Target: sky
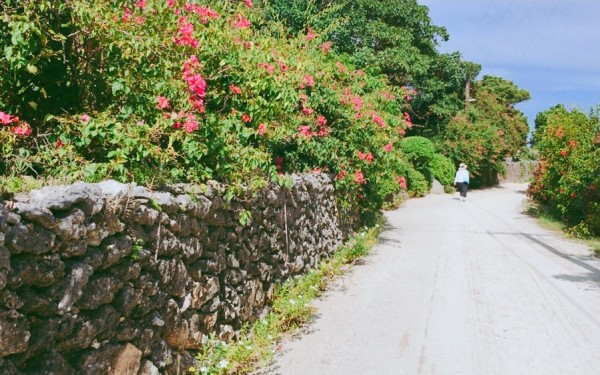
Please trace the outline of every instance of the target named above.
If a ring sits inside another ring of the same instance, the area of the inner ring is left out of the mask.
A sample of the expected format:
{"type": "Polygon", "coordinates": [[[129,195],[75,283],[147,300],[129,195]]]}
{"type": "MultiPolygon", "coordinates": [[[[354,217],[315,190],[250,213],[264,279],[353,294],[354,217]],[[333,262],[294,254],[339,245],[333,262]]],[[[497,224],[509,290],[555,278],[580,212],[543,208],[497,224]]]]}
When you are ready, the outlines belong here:
{"type": "Polygon", "coordinates": [[[529,91],[532,99],[516,106],[527,115],[531,128],[537,114],[557,104],[563,104],[568,108],[579,108],[587,112],[593,107],[600,105],[600,0],[417,0],[430,9],[429,15],[434,25],[447,28],[450,38],[448,42],[442,42],[439,51],[444,52],[460,51],[463,59],[483,65],[479,79],[484,75],[495,75],[512,81],[518,86],[529,91]]]}

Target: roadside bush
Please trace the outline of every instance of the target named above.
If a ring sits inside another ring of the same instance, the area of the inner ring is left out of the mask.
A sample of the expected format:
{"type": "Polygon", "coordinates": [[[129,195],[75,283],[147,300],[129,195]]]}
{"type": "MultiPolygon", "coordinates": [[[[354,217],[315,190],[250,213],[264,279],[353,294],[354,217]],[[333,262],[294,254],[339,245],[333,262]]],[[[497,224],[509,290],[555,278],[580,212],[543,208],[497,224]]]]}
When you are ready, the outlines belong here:
{"type": "Polygon", "coordinates": [[[410,196],[415,197],[421,197],[426,195],[429,191],[430,186],[425,176],[421,173],[415,169],[409,169],[407,173],[408,179],[408,191],[410,196]]]}
{"type": "Polygon", "coordinates": [[[455,171],[455,167],[452,161],[448,158],[443,155],[439,154],[434,154],[430,164],[430,168],[432,172],[433,177],[441,183],[444,187],[448,187],[453,185],[454,181],[455,171]]]}
{"type": "Polygon", "coordinates": [[[72,180],[94,181],[111,178],[151,185],[174,182],[203,182],[211,178],[230,184],[233,193],[246,186],[259,187],[283,173],[300,172],[327,173],[334,175],[342,206],[369,214],[379,209],[387,196],[406,187],[408,166],[400,145],[409,123],[404,115],[406,89],[388,86],[386,78],[355,69],[327,47],[313,31],[290,38],[280,25],[264,23],[249,1],[212,2],[205,6],[194,2],[150,0],[136,2],[76,0],[42,1],[6,1],[5,16],[0,22],[0,29],[10,37],[2,38],[3,48],[12,52],[0,64],[4,86],[0,98],[3,174],[20,167],[21,173],[72,180]],[[55,67],[66,62],[66,67],[57,74],[55,67]]]}
{"type": "Polygon", "coordinates": [[[529,194],[538,201],[550,208],[552,212],[570,226],[573,234],[584,236],[591,235],[600,235],[600,195],[598,188],[600,181],[600,123],[597,110],[588,115],[578,110],[567,110],[560,105],[538,115],[538,119],[544,119],[543,123],[536,121],[537,128],[535,132],[536,146],[540,153],[541,162],[534,174],[534,179],[529,188],[529,194]]]}

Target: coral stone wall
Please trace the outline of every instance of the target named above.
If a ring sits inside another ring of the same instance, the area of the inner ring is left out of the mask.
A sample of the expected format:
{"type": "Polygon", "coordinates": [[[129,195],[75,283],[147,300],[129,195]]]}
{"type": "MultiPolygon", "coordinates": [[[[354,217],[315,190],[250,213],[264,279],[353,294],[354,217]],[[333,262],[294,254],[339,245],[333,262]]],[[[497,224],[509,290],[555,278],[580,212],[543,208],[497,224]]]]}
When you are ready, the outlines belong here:
{"type": "Polygon", "coordinates": [[[206,335],[213,333],[224,339],[232,338],[243,324],[267,313],[275,284],[317,265],[322,258],[330,255],[343,241],[346,233],[337,210],[332,182],[326,174],[292,175],[293,185],[289,190],[273,185],[244,200],[225,201],[223,187],[214,182],[203,188],[185,185],[172,186],[161,192],[153,192],[141,187],[109,181],[97,184],[80,183],[65,187],[47,187],[0,203],[0,374],[144,374],[175,373],[194,364],[194,351],[200,348],[206,335]]]}
{"type": "Polygon", "coordinates": [[[505,176],[500,176],[499,179],[500,183],[518,183],[529,182],[533,180],[533,172],[539,161],[532,161],[524,160],[519,162],[509,161],[505,162],[506,172],[505,176]]]}

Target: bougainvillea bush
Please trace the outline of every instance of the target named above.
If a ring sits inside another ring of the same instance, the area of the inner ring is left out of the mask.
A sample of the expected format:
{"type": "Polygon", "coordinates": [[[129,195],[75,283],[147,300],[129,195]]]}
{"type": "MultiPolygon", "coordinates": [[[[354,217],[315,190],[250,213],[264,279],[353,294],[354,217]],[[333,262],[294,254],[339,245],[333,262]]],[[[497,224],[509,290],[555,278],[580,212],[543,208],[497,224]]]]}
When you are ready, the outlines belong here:
{"type": "Polygon", "coordinates": [[[538,201],[548,207],[557,215],[572,227],[573,233],[579,235],[600,235],[600,194],[598,190],[600,183],[600,124],[598,111],[587,114],[578,110],[567,110],[561,105],[539,114],[536,120],[536,130],[534,135],[541,162],[534,174],[534,180],[529,188],[529,194],[538,201]]]}
{"type": "Polygon", "coordinates": [[[0,72],[4,86],[0,98],[3,174],[22,173],[91,181],[109,178],[152,185],[168,182],[220,180],[234,187],[259,186],[285,172],[332,173],[344,202],[369,212],[379,208],[387,196],[407,187],[407,171],[410,166],[398,145],[411,123],[405,112],[407,94],[402,88],[389,86],[384,78],[355,69],[329,50],[331,46],[310,29],[293,38],[280,25],[263,22],[251,1],[132,0],[7,1],[0,25],[4,37],[0,42],[8,57],[0,63],[0,72]]]}

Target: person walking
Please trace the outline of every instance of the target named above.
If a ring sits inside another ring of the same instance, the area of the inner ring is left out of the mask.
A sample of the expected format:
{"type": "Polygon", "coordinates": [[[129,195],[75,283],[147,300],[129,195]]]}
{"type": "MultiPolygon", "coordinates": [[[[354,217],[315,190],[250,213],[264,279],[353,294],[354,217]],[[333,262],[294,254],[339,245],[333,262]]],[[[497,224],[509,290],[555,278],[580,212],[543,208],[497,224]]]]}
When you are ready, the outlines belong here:
{"type": "Polygon", "coordinates": [[[460,193],[460,201],[466,201],[467,192],[469,183],[469,173],[466,164],[460,163],[459,167],[456,173],[454,182],[456,186],[460,193]]]}

